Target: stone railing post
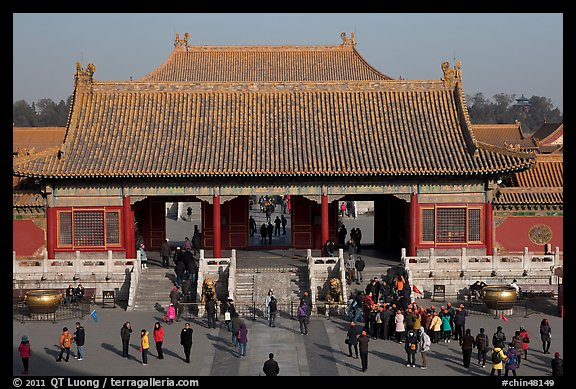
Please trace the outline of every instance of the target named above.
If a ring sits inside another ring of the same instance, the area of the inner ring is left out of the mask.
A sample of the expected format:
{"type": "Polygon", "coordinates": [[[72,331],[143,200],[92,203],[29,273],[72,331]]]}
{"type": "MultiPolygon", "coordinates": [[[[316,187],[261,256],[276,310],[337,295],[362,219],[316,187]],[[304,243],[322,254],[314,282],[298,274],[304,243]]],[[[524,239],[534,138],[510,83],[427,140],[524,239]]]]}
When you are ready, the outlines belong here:
{"type": "Polygon", "coordinates": [[[44,248],[43,253],[43,276],[45,277],[48,272],[49,266],[48,256],[48,252],[46,248],[44,248]]]}
{"type": "Polygon", "coordinates": [[[492,259],[492,270],[493,272],[498,270],[498,258],[497,249],[495,248],[493,248],[492,259]]]}
{"type": "Polygon", "coordinates": [[[346,274],[346,268],[344,260],[344,252],[342,248],[340,248],[338,254],[340,270],[340,279],[342,286],[343,300],[347,301],[348,297],[347,291],[346,274]]]}
{"type": "Polygon", "coordinates": [[[560,266],[560,251],[558,246],[555,247],[554,255],[554,259],[553,261],[554,267],[556,267],[560,266]]]}
{"type": "Polygon", "coordinates": [[[108,257],[106,263],[106,275],[108,276],[110,272],[110,269],[113,264],[113,254],[111,250],[108,250],[108,257]]]}
{"type": "Polygon", "coordinates": [[[434,271],[436,266],[435,250],[434,248],[430,248],[429,251],[429,271],[434,271]]]}
{"type": "MultiPolygon", "coordinates": [[[[205,253],[204,249],[200,249],[199,263],[198,274],[197,286],[196,295],[197,301],[200,301],[197,299],[201,296],[202,290],[202,285],[204,280],[205,274],[204,276],[205,268],[205,253]]],[[[230,296],[233,300],[235,298],[231,296],[230,296]]]]}
{"type": "Polygon", "coordinates": [[[462,272],[466,271],[467,267],[468,260],[467,255],[467,250],[464,246],[461,250],[461,259],[460,257],[461,265],[461,272],[462,272]]]}
{"type": "Polygon", "coordinates": [[[236,250],[232,248],[231,253],[228,276],[228,292],[229,296],[235,296],[236,286],[236,250]]]}
{"type": "Polygon", "coordinates": [[[522,269],[523,271],[527,271],[530,270],[532,264],[531,257],[531,256],[528,250],[528,247],[524,247],[522,259],[522,269]]]}
{"type": "Polygon", "coordinates": [[[407,264],[406,263],[406,248],[402,247],[401,250],[401,263],[407,264]]]}
{"type": "Polygon", "coordinates": [[[76,276],[80,274],[81,266],[81,260],[80,251],[75,251],[74,272],[76,276]]]}

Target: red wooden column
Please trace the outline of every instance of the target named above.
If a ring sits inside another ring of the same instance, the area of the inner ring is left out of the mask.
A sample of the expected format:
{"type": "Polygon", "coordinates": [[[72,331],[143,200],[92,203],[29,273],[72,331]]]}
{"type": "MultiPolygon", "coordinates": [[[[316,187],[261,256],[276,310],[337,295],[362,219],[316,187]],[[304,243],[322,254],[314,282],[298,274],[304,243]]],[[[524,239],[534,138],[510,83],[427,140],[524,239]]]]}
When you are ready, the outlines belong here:
{"type": "MultiPolygon", "coordinates": [[[[328,239],[328,223],[329,225],[328,216],[328,199],[327,195],[323,194],[321,196],[321,247],[323,248],[325,243],[328,239]]],[[[326,253],[323,254],[326,255],[326,253]]]]}
{"type": "Polygon", "coordinates": [[[49,259],[55,259],[54,252],[54,248],[56,244],[57,235],[56,233],[57,219],[56,221],[57,216],[56,209],[52,207],[48,207],[47,210],[47,216],[46,214],[47,219],[46,238],[47,239],[46,244],[47,253],[49,259]]]}
{"type": "Polygon", "coordinates": [[[213,226],[214,230],[213,245],[213,254],[214,258],[220,258],[221,254],[221,228],[220,217],[221,219],[220,212],[220,199],[219,195],[213,195],[213,226]]]}
{"type": "Polygon", "coordinates": [[[485,217],[485,235],[486,251],[486,255],[492,256],[493,246],[493,207],[491,202],[487,202],[485,209],[486,214],[485,217]]]}
{"type": "Polygon", "coordinates": [[[412,193],[410,199],[410,213],[409,230],[410,232],[409,237],[408,252],[408,256],[416,256],[416,247],[419,227],[418,222],[418,197],[417,193],[412,193]]]}
{"type": "Polygon", "coordinates": [[[135,258],[134,225],[132,217],[132,212],[130,202],[130,196],[123,196],[123,206],[124,224],[123,228],[124,234],[124,238],[126,253],[126,258],[135,258]]]}

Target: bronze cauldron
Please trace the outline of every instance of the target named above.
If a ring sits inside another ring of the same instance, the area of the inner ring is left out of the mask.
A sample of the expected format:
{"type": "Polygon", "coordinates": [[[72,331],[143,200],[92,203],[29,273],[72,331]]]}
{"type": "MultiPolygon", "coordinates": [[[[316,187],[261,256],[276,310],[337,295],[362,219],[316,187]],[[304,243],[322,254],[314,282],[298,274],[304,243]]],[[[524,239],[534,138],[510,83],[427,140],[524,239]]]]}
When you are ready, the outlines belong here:
{"type": "Polygon", "coordinates": [[[488,285],[483,288],[481,292],[485,303],[487,308],[497,310],[507,310],[512,308],[516,301],[518,297],[517,292],[515,288],[511,286],[502,284],[504,285],[488,285]]]}
{"type": "Polygon", "coordinates": [[[24,302],[28,307],[31,313],[54,313],[57,309],[62,299],[62,294],[59,290],[43,289],[39,289],[37,290],[32,290],[27,292],[24,298],[24,302]]]}

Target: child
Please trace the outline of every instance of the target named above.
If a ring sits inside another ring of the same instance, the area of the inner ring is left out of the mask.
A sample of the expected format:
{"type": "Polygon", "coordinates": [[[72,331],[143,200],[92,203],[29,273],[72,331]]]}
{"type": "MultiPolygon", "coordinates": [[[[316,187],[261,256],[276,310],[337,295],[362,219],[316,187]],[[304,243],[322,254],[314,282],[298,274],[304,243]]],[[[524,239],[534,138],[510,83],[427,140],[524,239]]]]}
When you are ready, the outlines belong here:
{"type": "Polygon", "coordinates": [[[176,317],[176,312],[175,308],[171,302],[169,306],[167,309],[166,314],[164,318],[165,322],[166,322],[171,325],[176,317]]]}
{"type": "Polygon", "coordinates": [[[20,354],[22,361],[24,369],[22,373],[23,374],[28,374],[29,356],[30,358],[31,353],[30,344],[28,339],[27,336],[22,336],[20,346],[19,344],[18,350],[20,354]]]}

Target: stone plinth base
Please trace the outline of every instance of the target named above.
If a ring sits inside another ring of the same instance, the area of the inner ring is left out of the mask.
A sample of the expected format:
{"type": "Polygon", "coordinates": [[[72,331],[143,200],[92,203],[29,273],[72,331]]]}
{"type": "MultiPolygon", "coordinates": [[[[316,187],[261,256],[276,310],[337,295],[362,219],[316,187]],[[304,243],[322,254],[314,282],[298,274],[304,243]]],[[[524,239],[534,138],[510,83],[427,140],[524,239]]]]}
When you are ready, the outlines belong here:
{"type": "Polygon", "coordinates": [[[488,309],[488,312],[496,317],[500,317],[503,313],[505,316],[509,316],[513,314],[513,308],[511,308],[506,310],[496,309],[488,309]]]}

